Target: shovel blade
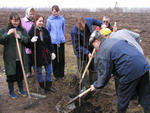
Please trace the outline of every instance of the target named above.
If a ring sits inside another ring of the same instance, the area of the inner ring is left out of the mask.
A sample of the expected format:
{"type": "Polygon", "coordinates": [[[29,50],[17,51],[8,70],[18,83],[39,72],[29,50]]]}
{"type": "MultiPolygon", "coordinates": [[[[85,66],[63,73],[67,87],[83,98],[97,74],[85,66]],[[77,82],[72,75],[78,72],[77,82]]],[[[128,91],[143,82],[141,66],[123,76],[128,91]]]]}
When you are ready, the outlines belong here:
{"type": "Polygon", "coordinates": [[[76,107],[74,103],[68,104],[68,102],[70,102],[72,99],[68,96],[65,97],[58,102],[56,106],[56,109],[58,113],[69,113],[74,110],[76,107]],[[68,105],[67,104],[68,104],[68,105]]]}

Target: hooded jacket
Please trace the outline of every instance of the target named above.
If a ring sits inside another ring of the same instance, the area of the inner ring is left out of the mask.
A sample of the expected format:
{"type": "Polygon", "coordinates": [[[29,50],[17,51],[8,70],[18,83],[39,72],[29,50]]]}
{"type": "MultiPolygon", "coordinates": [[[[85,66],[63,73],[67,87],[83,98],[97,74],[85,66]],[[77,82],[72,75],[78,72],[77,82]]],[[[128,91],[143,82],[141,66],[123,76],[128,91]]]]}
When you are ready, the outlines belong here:
{"type": "Polygon", "coordinates": [[[48,17],[46,25],[47,30],[48,30],[51,37],[52,44],[58,44],[66,42],[65,41],[65,35],[64,37],[65,31],[65,20],[63,16],[59,15],[56,17],[52,14],[52,15],[48,17]]]}

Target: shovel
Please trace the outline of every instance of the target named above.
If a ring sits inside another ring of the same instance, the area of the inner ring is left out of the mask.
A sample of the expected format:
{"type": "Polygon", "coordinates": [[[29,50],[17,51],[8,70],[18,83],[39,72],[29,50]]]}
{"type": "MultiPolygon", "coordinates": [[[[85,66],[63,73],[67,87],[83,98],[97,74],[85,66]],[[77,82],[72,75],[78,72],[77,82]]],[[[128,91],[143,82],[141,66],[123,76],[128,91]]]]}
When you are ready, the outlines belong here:
{"type": "Polygon", "coordinates": [[[80,98],[91,91],[91,88],[90,88],[86,90],[77,96],[72,99],[68,96],[65,97],[57,103],[56,108],[57,112],[60,113],[68,113],[72,111],[76,108],[75,104],[73,102],[80,98]]]}
{"type": "Polygon", "coordinates": [[[31,95],[29,90],[29,86],[27,80],[25,72],[22,58],[20,49],[19,42],[17,38],[15,38],[16,40],[16,44],[18,52],[21,65],[22,70],[25,83],[26,89],[28,94],[29,100],[29,104],[22,107],[25,109],[32,107],[32,106],[38,104],[34,102],[31,100],[31,95]]]}
{"type": "Polygon", "coordinates": [[[95,53],[96,49],[94,48],[92,52],[92,56],[89,60],[85,68],[81,78],[79,84],[81,84],[84,78],[88,68],[90,64],[95,53]]]}

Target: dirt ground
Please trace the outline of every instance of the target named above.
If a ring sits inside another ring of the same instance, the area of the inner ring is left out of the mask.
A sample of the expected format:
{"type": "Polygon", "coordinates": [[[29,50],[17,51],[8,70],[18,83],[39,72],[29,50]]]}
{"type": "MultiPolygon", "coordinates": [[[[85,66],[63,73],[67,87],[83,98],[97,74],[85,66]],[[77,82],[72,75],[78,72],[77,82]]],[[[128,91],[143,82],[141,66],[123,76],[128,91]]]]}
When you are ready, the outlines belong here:
{"type": "MultiPolygon", "coordinates": [[[[55,108],[58,102],[65,96],[71,94],[75,83],[72,80],[73,76],[76,76],[77,74],[76,58],[73,52],[72,46],[71,43],[71,38],[69,34],[71,29],[75,22],[76,17],[80,16],[87,17],[94,17],[98,19],[102,19],[102,16],[106,15],[110,16],[112,23],[112,24],[116,21],[119,29],[125,28],[139,33],[140,34],[142,39],[142,43],[141,45],[144,50],[146,58],[150,58],[150,32],[149,28],[150,24],[150,14],[130,13],[113,13],[105,12],[107,13],[97,12],[66,12],[62,12],[62,14],[66,19],[66,40],[67,38],[66,47],[66,56],[65,75],[65,79],[63,80],[54,81],[53,83],[53,87],[57,89],[57,92],[53,93],[51,92],[46,94],[47,97],[45,99],[41,99],[31,98],[32,102],[36,102],[37,104],[28,109],[24,109],[25,104],[26,105],[30,105],[30,102],[28,97],[21,97],[17,92],[17,84],[15,89],[15,91],[19,98],[15,100],[10,99],[8,96],[8,90],[6,82],[5,74],[3,66],[2,55],[2,47],[1,45],[0,54],[0,107],[0,113],[53,113],[57,113],[56,109],[55,108]]],[[[116,109],[117,99],[115,93],[113,78],[112,78],[109,83],[105,88],[101,90],[97,90],[95,94],[90,98],[86,101],[82,101],[81,107],[80,105],[79,107],[76,103],[77,107],[72,113],[116,113],[116,109]]],[[[140,105],[138,105],[136,101],[132,101],[129,106],[128,113],[143,113],[142,109],[141,109],[140,105]]],[[[10,11],[0,11],[0,29],[5,25],[7,24],[8,16],[10,13],[10,11]]],[[[33,77],[28,79],[28,81],[30,85],[30,91],[32,92],[39,93],[35,91],[34,84],[32,83],[34,78],[33,77]]],[[[42,12],[40,12],[45,18],[45,22],[50,13],[50,11],[46,11],[42,12]]],[[[21,16],[21,17],[25,16],[23,11],[17,11],[21,16]]]]}

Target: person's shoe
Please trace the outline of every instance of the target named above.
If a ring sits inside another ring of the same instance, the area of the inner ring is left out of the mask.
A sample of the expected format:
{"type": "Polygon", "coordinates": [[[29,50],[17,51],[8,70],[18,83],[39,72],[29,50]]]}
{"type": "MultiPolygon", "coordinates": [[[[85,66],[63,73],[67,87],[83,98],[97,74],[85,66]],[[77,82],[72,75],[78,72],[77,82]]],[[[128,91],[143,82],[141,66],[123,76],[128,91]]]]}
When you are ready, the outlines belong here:
{"type": "Polygon", "coordinates": [[[56,92],[56,89],[52,87],[52,81],[46,81],[46,91],[56,92]]]}
{"type": "Polygon", "coordinates": [[[13,99],[17,99],[18,98],[16,94],[14,92],[10,92],[12,93],[9,93],[9,97],[13,99]]]}
{"type": "Polygon", "coordinates": [[[43,96],[46,92],[45,91],[45,86],[44,81],[39,83],[40,87],[40,92],[43,96]]]}
{"type": "Polygon", "coordinates": [[[54,81],[57,81],[58,79],[59,78],[54,78],[54,81]]]}
{"type": "Polygon", "coordinates": [[[144,113],[150,113],[150,110],[144,109],[144,113]]]}
{"type": "Polygon", "coordinates": [[[44,88],[41,88],[40,91],[41,94],[44,95],[46,93],[44,88]]]}
{"type": "Polygon", "coordinates": [[[61,80],[64,80],[66,78],[62,77],[61,76],[61,80]]]}
{"type": "Polygon", "coordinates": [[[16,94],[14,92],[14,82],[8,82],[9,95],[9,97],[13,99],[17,99],[18,98],[16,94]]]}
{"type": "Polygon", "coordinates": [[[56,92],[57,90],[55,88],[51,87],[50,90],[52,92],[56,92]]]}
{"type": "Polygon", "coordinates": [[[23,89],[19,89],[18,92],[21,96],[26,97],[27,95],[27,94],[23,89]]]}

